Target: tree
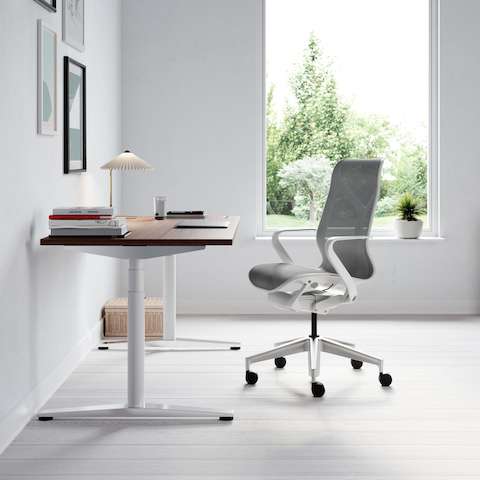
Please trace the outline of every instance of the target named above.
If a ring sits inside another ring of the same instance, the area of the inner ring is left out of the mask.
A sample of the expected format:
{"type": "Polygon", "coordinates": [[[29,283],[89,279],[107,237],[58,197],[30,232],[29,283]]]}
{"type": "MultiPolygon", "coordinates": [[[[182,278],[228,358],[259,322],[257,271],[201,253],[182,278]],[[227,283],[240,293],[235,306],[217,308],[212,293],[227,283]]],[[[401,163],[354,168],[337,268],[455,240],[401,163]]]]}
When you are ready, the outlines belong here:
{"type": "Polygon", "coordinates": [[[400,197],[407,192],[417,198],[423,210],[427,207],[427,184],[428,180],[427,161],[427,150],[426,146],[418,142],[412,134],[406,131],[396,131],[390,147],[386,151],[384,157],[386,161],[386,175],[383,176],[388,179],[383,182],[376,214],[379,216],[394,215],[395,211],[395,207],[400,197]]]}
{"type": "Polygon", "coordinates": [[[388,154],[392,141],[396,135],[396,130],[386,118],[376,115],[363,116],[351,111],[350,112],[347,124],[348,135],[350,139],[350,147],[349,157],[355,159],[371,159],[384,157],[388,154]]]}
{"type": "Polygon", "coordinates": [[[427,151],[425,146],[418,143],[408,136],[404,136],[395,152],[392,171],[394,179],[392,183],[392,194],[398,196],[405,193],[409,193],[420,200],[422,206],[425,207],[427,203],[427,151]]]}
{"type": "Polygon", "coordinates": [[[298,216],[307,217],[309,222],[313,223],[317,221],[319,212],[324,206],[329,186],[332,168],[328,159],[319,156],[298,160],[282,167],[278,175],[280,179],[280,185],[289,189],[294,192],[295,204],[294,213],[298,216]]]}
{"type": "Polygon", "coordinates": [[[318,155],[325,157],[334,165],[339,159],[346,158],[351,148],[351,143],[346,130],[346,123],[348,115],[348,107],[338,98],[336,81],[332,72],[330,60],[324,55],[313,32],[310,36],[301,67],[292,77],[291,84],[296,104],[288,107],[279,141],[278,150],[285,163],[318,155]]]}
{"type": "Polygon", "coordinates": [[[266,175],[267,197],[267,213],[290,213],[293,201],[288,202],[289,195],[281,185],[280,187],[277,175],[283,164],[283,161],[278,147],[281,131],[278,125],[273,105],[274,89],[273,84],[269,89],[267,94],[266,111],[266,175]]]}
{"type": "Polygon", "coordinates": [[[294,105],[288,105],[282,122],[277,122],[273,106],[274,86],[270,87],[267,96],[266,114],[267,158],[267,211],[274,213],[291,214],[293,204],[298,205],[294,190],[285,188],[284,183],[280,182],[279,173],[282,167],[294,161],[320,155],[327,158],[333,166],[339,159],[347,157],[351,147],[351,141],[347,131],[348,107],[338,99],[336,83],[329,60],[321,50],[317,38],[311,33],[304,55],[302,64],[292,77],[291,86],[295,100],[294,105]]]}

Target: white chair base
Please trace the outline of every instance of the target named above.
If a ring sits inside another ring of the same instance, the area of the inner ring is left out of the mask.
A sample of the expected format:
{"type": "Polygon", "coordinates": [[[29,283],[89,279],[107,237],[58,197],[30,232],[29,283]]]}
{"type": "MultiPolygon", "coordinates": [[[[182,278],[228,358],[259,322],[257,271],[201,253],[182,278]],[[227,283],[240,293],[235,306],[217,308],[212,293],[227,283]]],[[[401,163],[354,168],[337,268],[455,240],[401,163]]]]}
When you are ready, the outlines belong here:
{"type": "Polygon", "coordinates": [[[320,358],[322,352],[344,357],[351,359],[353,368],[358,369],[365,363],[376,365],[379,370],[379,380],[382,386],[389,386],[392,380],[390,375],[383,372],[383,359],[368,354],[356,349],[354,344],[340,340],[324,337],[308,337],[278,342],[274,348],[267,351],[250,356],[245,358],[246,382],[252,385],[256,383],[258,379],[258,375],[254,372],[250,370],[252,364],[259,362],[275,359],[275,365],[279,368],[283,368],[287,362],[283,357],[302,352],[308,352],[308,371],[311,378],[312,386],[312,391],[315,396],[323,396],[325,390],[322,384],[317,381],[320,371],[320,358]]]}

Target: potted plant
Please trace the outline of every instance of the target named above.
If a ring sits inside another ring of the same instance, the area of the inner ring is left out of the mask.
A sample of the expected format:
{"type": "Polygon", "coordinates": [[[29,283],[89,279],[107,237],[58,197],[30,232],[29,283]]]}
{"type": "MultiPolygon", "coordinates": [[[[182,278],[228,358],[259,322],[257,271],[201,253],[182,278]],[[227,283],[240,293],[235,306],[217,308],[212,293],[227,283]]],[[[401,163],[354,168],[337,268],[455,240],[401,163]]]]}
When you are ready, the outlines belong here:
{"type": "Polygon", "coordinates": [[[409,193],[404,193],[399,200],[396,208],[399,218],[395,219],[395,230],[399,238],[406,239],[416,239],[421,235],[423,224],[422,220],[416,218],[425,211],[421,206],[419,200],[409,193]]]}

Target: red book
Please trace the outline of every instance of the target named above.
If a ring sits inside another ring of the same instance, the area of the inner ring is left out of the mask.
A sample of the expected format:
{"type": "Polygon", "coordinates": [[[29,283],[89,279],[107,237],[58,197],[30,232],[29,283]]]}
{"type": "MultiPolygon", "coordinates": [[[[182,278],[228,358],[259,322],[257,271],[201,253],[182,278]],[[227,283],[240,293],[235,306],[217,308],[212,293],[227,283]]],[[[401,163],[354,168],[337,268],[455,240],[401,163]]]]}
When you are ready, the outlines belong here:
{"type": "Polygon", "coordinates": [[[89,220],[106,219],[110,219],[113,217],[110,215],[97,215],[89,214],[85,215],[79,214],[68,214],[66,215],[49,215],[49,219],[52,220],[89,220]]]}

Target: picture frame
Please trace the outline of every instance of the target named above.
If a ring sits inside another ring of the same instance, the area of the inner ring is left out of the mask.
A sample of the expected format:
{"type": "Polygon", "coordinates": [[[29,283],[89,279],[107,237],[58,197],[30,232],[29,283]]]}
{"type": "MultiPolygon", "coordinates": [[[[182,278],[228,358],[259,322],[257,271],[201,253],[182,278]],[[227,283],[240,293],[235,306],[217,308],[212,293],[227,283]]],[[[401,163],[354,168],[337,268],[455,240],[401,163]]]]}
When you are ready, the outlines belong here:
{"type": "Polygon", "coordinates": [[[57,0],[35,0],[36,2],[37,3],[46,9],[52,12],[56,12],[56,6],[57,0]]]}
{"type": "Polygon", "coordinates": [[[64,60],[64,174],[86,172],[87,168],[86,135],[86,66],[65,55],[64,60]]]}
{"type": "Polygon", "coordinates": [[[63,41],[74,48],[80,51],[85,51],[85,0],[63,0],[62,19],[63,41]]]}
{"type": "Polygon", "coordinates": [[[57,87],[57,52],[58,48],[57,41],[57,33],[43,22],[40,18],[37,22],[37,133],[41,135],[55,135],[57,132],[57,100],[58,96],[57,87]]]}

